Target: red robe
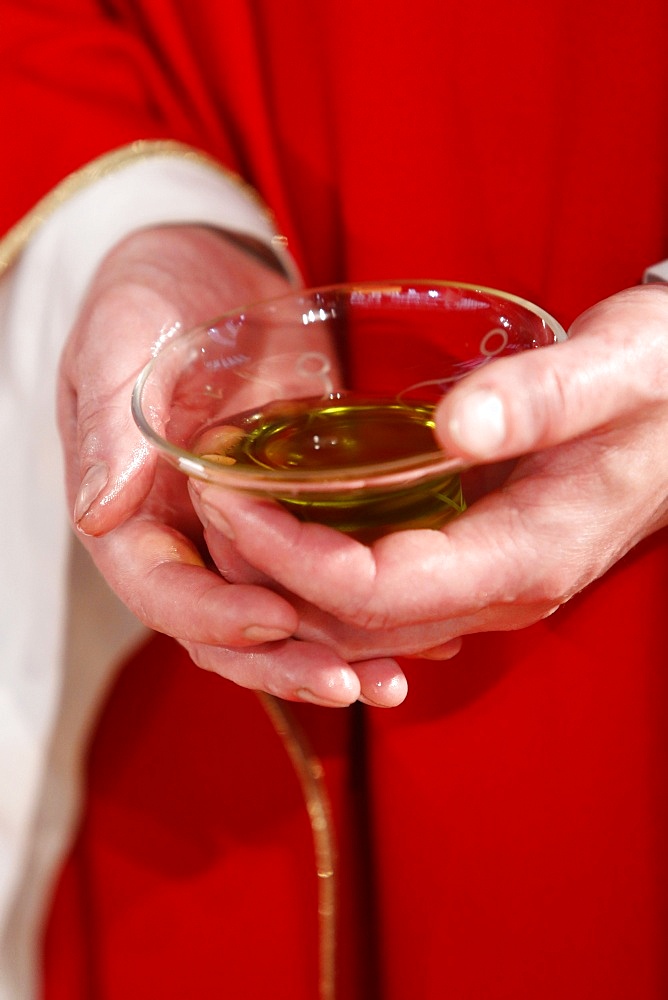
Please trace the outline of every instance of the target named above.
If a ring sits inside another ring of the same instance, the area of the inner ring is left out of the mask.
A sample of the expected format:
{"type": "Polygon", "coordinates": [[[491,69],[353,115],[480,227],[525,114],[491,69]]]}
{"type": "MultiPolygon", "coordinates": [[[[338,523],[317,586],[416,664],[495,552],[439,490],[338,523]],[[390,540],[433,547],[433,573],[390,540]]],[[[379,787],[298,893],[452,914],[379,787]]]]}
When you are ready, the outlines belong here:
{"type": "MultiPolygon", "coordinates": [[[[101,153],[137,138],[178,138],[204,149],[243,174],[270,204],[309,283],[396,276],[453,278],[500,287],[538,302],[567,325],[584,307],[639,280],[645,266],[668,255],[668,17],[664,0],[558,0],[457,4],[441,0],[224,0],[63,1],[29,5],[19,0],[3,4],[2,104],[5,126],[3,229],[13,222],[66,173],[101,153]]],[[[407,663],[410,691],[406,705],[391,711],[297,709],[325,771],[338,838],[339,913],[337,930],[339,997],[355,1000],[447,997],[451,1000],[663,1000],[668,994],[664,940],[667,902],[665,536],[657,535],[553,617],[520,633],[471,636],[453,663],[407,663]]],[[[195,669],[170,640],[158,639],[120,675],[91,748],[86,814],[56,895],[45,939],[45,1000],[214,997],[317,998],[317,884],[308,816],[289,759],[255,695],[195,669]]]]}

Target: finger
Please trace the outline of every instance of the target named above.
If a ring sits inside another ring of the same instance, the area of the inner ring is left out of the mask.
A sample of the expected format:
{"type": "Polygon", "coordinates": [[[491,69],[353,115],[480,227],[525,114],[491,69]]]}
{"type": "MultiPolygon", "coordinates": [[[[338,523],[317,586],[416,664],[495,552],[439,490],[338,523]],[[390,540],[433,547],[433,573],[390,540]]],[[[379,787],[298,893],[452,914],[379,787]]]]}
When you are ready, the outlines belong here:
{"type": "MultiPolygon", "coordinates": [[[[284,594],[299,615],[299,626],[295,634],[301,640],[320,643],[335,651],[355,668],[362,684],[361,700],[369,704],[386,707],[400,703],[406,696],[407,688],[404,676],[394,657],[401,656],[420,657],[422,650],[427,649],[426,658],[446,660],[457,654],[461,646],[461,639],[450,640],[456,629],[451,622],[422,624],[417,628],[396,629],[372,632],[341,623],[338,619],[291,593],[284,594]],[[374,671],[381,670],[381,660],[387,671],[379,673],[369,690],[365,691],[364,677],[370,677],[367,660],[373,664],[374,671]]],[[[241,557],[233,542],[207,524],[205,535],[208,551],[217,567],[227,581],[250,583],[276,588],[277,584],[266,573],[262,573],[241,557]]],[[[206,524],[206,514],[199,503],[199,493],[192,489],[193,498],[206,524]]]]}
{"type": "Polygon", "coordinates": [[[147,329],[158,331],[144,315],[122,314],[116,304],[108,298],[93,304],[81,320],[82,335],[74,338],[64,357],[62,383],[59,393],[59,424],[66,448],[68,467],[68,484],[73,506],[73,520],[81,532],[95,536],[109,531],[133,513],[145,498],[152,483],[157,459],[138,431],[131,414],[130,399],[135,378],[147,358],[147,329]],[[110,334],[123,319],[123,336],[115,338],[110,334]]]}
{"type": "MultiPolygon", "coordinates": [[[[360,661],[381,659],[387,657],[421,657],[423,650],[447,649],[451,641],[458,642],[457,637],[462,633],[465,620],[448,618],[444,621],[424,622],[414,625],[376,630],[364,629],[341,621],[334,616],[292,594],[285,594],[298,613],[300,621],[296,636],[307,641],[322,643],[334,650],[348,662],[357,666],[360,661]]],[[[455,651],[438,657],[445,659],[455,651]]]]}
{"type": "MultiPolygon", "coordinates": [[[[566,540],[576,514],[572,501],[577,492],[572,470],[561,468],[553,456],[554,471],[516,481],[502,492],[486,497],[442,531],[411,531],[391,533],[368,547],[349,537],[320,525],[299,522],[276,504],[222,492],[218,487],[203,488],[200,498],[211,524],[235,539],[235,545],[245,559],[289,590],[344,622],[375,630],[462,618],[491,607],[498,618],[503,609],[527,603],[535,619],[560,602],[563,587],[569,592],[587,568],[579,566],[581,534],[571,532],[574,551],[568,551],[566,540]],[[542,497],[548,491],[549,503],[542,497]]],[[[457,632],[445,636],[445,641],[455,637],[457,632]]]]}
{"type": "Polygon", "coordinates": [[[110,534],[91,542],[88,546],[98,566],[120,597],[146,626],[184,641],[243,647],[282,639],[294,633],[298,625],[298,613],[285,599],[265,588],[253,585],[229,585],[218,574],[207,569],[193,544],[173,529],[145,519],[131,519],[110,534]]]}
{"type": "Polygon", "coordinates": [[[370,706],[383,708],[396,707],[404,701],[408,692],[408,686],[406,677],[396,661],[390,658],[355,662],[353,666],[358,676],[361,689],[359,699],[363,703],[370,706]]]}
{"type": "Polygon", "coordinates": [[[413,655],[409,658],[413,658],[443,661],[454,658],[461,650],[463,645],[463,639],[459,636],[458,638],[434,647],[423,650],[419,653],[413,655]]]}
{"type": "MultiPolygon", "coordinates": [[[[369,695],[367,703],[382,705],[398,704],[405,697],[406,689],[402,673],[393,657],[399,656],[420,657],[426,648],[425,658],[448,660],[459,651],[462,642],[458,639],[450,640],[460,626],[459,621],[452,622],[424,623],[417,627],[370,632],[364,629],[341,623],[338,619],[291,593],[285,592],[286,597],[299,616],[299,625],[294,635],[304,641],[320,643],[335,651],[358,671],[362,662],[385,660],[390,672],[388,676],[379,677],[383,697],[374,696],[373,690],[369,695]]],[[[242,558],[231,541],[210,527],[205,534],[208,550],[220,572],[228,582],[249,583],[275,588],[279,585],[242,558]]]]}
{"type": "Polygon", "coordinates": [[[188,482],[188,488],[189,496],[200,523],[203,528],[204,538],[209,556],[222,576],[229,582],[240,583],[250,583],[260,585],[266,585],[270,583],[270,577],[263,573],[243,559],[240,553],[229,539],[208,522],[207,511],[199,502],[199,490],[193,480],[188,482]]]}
{"type": "Polygon", "coordinates": [[[496,361],[473,372],[444,397],[436,411],[436,433],[445,450],[462,456],[467,461],[495,461],[550,447],[617,420],[665,394],[667,369],[665,338],[668,325],[668,294],[665,289],[648,286],[622,292],[588,310],[571,327],[569,341],[548,348],[526,352],[496,361]]]}
{"type": "Polygon", "coordinates": [[[248,651],[210,646],[197,643],[183,643],[197,665],[218,674],[243,687],[264,692],[286,700],[306,702],[329,707],[345,707],[357,701],[361,692],[360,680],[355,670],[327,647],[290,639],[280,642],[260,645],[248,651]]]}

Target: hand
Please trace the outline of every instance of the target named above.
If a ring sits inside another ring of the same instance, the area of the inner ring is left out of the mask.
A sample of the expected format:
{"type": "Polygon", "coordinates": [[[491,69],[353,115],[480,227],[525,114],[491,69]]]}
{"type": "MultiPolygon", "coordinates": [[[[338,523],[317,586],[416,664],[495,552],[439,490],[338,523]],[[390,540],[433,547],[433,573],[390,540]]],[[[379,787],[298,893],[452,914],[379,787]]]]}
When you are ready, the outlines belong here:
{"type": "Polygon", "coordinates": [[[394,704],[403,699],[406,685],[396,663],[386,658],[351,665],[325,644],[293,639],[300,617],[288,600],[267,588],[253,584],[230,585],[208,563],[201,527],[189,500],[186,477],[165,465],[143,442],[130,416],[129,401],[134,380],[150,355],[158,336],[178,323],[186,329],[230,307],[288,292],[287,281],[266,263],[220,233],[198,227],[167,227],[135,233],[113,250],[99,270],[63,355],[59,394],[59,421],[65,450],[68,487],[79,535],[109,584],[145,625],[173,636],[187,648],[195,662],[242,685],[284,697],[335,705],[348,705],[369,690],[376,702],[394,704]]]}
{"type": "Polygon", "coordinates": [[[226,495],[224,501],[215,486],[199,489],[199,504],[210,528],[233,540],[240,559],[332,617],[334,646],[345,652],[340,642],[346,628],[365,629],[376,653],[394,654],[396,636],[423,632],[422,649],[437,657],[454,638],[473,632],[522,628],[546,616],[601,575],[633,545],[668,522],[668,288],[649,286],[625,291],[591,308],[574,323],[567,343],[501,360],[470,375],[442,400],[437,412],[437,430],[442,443],[471,463],[487,463],[496,487],[480,496],[465,514],[439,531],[405,531],[386,536],[369,547],[323,526],[300,523],[275,504],[226,495]]]}
{"type": "MultiPolygon", "coordinates": [[[[387,655],[409,657],[427,655],[431,658],[442,660],[453,658],[461,649],[461,642],[458,638],[446,643],[440,643],[441,622],[373,630],[344,622],[279,585],[271,576],[258,570],[242,557],[232,541],[225,537],[209,519],[208,507],[202,503],[200,495],[210,489],[194,479],[190,484],[193,505],[198,512],[204,528],[204,537],[209,554],[224,578],[230,582],[249,584],[266,587],[286,597],[299,615],[299,623],[295,635],[305,641],[323,643],[359,668],[360,662],[387,655]],[[432,633],[434,642],[428,641],[432,633]]],[[[215,486],[215,503],[218,510],[228,502],[228,492],[215,486]]],[[[378,703],[378,696],[370,686],[366,692],[366,700],[374,704],[378,703]]],[[[275,554],[267,560],[271,567],[274,562],[275,554]]],[[[235,503],[235,496],[229,496],[229,502],[235,503]]]]}

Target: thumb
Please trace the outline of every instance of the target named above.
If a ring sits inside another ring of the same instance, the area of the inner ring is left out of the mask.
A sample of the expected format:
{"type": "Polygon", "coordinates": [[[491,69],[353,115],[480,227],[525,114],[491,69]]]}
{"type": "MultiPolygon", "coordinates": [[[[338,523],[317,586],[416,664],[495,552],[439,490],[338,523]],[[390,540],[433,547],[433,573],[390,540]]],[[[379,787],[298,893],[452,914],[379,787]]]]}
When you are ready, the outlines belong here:
{"type": "Polygon", "coordinates": [[[145,499],[150,489],[156,460],[144,443],[140,441],[135,448],[123,450],[123,435],[118,434],[116,423],[101,416],[98,426],[108,442],[113,442],[113,447],[99,450],[94,454],[87,450],[82,463],[82,473],[73,508],[73,518],[76,526],[84,535],[99,536],[107,533],[127,519],[145,499]]]}
{"type": "Polygon", "coordinates": [[[90,348],[95,339],[87,322],[86,335],[74,337],[74,348],[67,350],[61,370],[59,390],[59,421],[66,463],[68,488],[74,523],[83,534],[97,536],[107,533],[131,516],[148,495],[154,480],[157,457],[143,439],[132,418],[130,399],[135,376],[146,359],[146,348],[136,348],[131,337],[118,339],[112,346],[105,336],[106,349],[90,348]]]}
{"type": "Polygon", "coordinates": [[[471,462],[498,461],[553,446],[620,419],[646,405],[658,401],[665,392],[667,357],[668,295],[665,286],[644,286],[621,292],[586,311],[572,324],[567,341],[540,350],[530,351],[494,361],[472,373],[443,398],[436,411],[436,434],[445,450],[471,462]]]}

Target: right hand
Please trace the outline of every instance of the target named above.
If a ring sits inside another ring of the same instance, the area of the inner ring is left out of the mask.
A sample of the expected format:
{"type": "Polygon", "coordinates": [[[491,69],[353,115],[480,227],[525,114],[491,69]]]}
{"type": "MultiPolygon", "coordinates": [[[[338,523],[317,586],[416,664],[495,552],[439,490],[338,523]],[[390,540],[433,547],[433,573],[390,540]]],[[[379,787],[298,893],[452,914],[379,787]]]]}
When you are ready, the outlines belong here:
{"type": "Polygon", "coordinates": [[[349,657],[351,637],[370,656],[412,654],[442,658],[456,651],[452,643],[469,634],[526,628],[551,614],[599,578],[639,542],[668,525],[668,452],[665,445],[668,426],[668,296],[666,286],[646,285],[621,292],[586,310],[571,327],[568,341],[543,350],[521,352],[477,369],[444,396],[435,413],[436,432],[448,454],[460,454],[466,463],[489,463],[491,486],[462,515],[437,530],[397,530],[367,546],[324,525],[301,522],[276,503],[194,483],[212,554],[216,535],[255,571],[254,583],[267,573],[298,608],[302,600],[319,638],[349,657]]]}
{"type": "Polygon", "coordinates": [[[177,638],[197,664],[241,685],[289,699],[342,707],[360,698],[382,705],[397,705],[406,695],[405,679],[394,659],[383,657],[350,663],[324,643],[295,639],[300,616],[289,600],[263,584],[230,584],[208,563],[201,524],[189,499],[186,476],[163,463],[143,441],[131,417],[129,405],[132,386],[161,332],[179,325],[186,329],[230,308],[290,291],[286,278],[232,239],[205,227],[174,226],[140,231],[127,238],[108,255],[96,275],[63,354],[59,387],[59,422],[64,446],[68,491],[79,536],[110,586],[146,626],[177,638]]]}

